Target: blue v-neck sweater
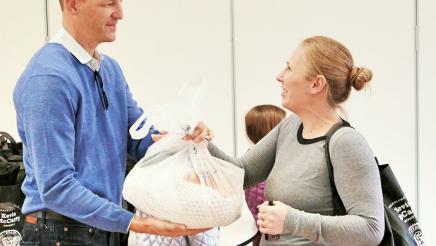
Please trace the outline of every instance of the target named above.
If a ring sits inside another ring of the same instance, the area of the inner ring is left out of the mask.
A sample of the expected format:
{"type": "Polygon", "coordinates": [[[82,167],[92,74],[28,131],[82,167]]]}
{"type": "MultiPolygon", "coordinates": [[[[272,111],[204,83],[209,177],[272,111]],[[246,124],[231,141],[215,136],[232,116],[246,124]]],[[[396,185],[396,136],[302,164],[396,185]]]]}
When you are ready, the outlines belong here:
{"type": "Polygon", "coordinates": [[[18,131],[24,146],[24,161],[26,176],[22,189],[26,197],[21,211],[26,214],[41,210],[51,210],[91,226],[114,232],[126,232],[133,215],[120,207],[122,196],[121,192],[125,173],[126,152],[140,159],[152,142],[150,135],[155,131],[151,130],[148,136],[140,141],[132,141],[127,130],[142,113],[132,96],[120,67],[112,58],[105,55],[99,70],[109,102],[109,107],[106,112],[101,104],[92,69],[80,62],[60,44],[48,43],[38,51],[30,61],[16,85],[13,96],[16,110],[18,131]]]}

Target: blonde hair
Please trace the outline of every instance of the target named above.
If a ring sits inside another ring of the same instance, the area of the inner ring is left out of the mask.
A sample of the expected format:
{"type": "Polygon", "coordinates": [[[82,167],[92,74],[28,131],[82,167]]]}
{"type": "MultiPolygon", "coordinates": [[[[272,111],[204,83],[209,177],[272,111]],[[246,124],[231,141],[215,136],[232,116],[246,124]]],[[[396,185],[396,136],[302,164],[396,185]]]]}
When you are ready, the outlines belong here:
{"type": "Polygon", "coordinates": [[[346,47],[334,39],[322,36],[314,36],[304,40],[301,44],[307,63],[307,77],[310,79],[322,74],[326,78],[328,85],[328,103],[331,105],[336,107],[340,104],[348,99],[352,86],[357,90],[363,89],[367,83],[372,79],[372,72],[370,69],[363,67],[355,67],[352,56],[346,47]]]}
{"type": "Polygon", "coordinates": [[[248,137],[253,143],[257,143],[259,141],[272,130],[275,126],[279,124],[282,119],[286,116],[286,112],[282,109],[276,106],[272,105],[259,105],[254,107],[246,113],[245,118],[246,132],[248,137]]]}

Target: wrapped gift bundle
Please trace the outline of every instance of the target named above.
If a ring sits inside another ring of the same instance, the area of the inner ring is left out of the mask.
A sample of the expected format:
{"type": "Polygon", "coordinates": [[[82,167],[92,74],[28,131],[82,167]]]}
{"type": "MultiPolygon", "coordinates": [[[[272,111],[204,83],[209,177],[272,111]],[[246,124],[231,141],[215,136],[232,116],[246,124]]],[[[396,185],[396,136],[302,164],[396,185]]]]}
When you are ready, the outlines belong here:
{"type": "Polygon", "coordinates": [[[232,164],[214,157],[209,153],[206,142],[196,143],[192,141],[183,140],[183,135],[177,134],[168,134],[159,141],[151,146],[143,159],[139,161],[126,178],[123,190],[124,198],[142,212],[160,219],[187,225],[190,228],[207,228],[227,225],[238,219],[241,213],[243,194],[243,183],[244,173],[242,169],[232,164]]]}

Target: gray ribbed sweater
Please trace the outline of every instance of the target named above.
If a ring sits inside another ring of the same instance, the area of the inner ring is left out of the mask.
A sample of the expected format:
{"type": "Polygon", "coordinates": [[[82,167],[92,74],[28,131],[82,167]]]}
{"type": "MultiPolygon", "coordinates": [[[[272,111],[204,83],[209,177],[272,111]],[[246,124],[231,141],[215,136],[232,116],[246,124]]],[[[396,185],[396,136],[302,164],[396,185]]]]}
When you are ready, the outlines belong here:
{"type": "Polygon", "coordinates": [[[335,133],[330,142],[330,151],[336,185],[347,212],[346,216],[333,216],[332,196],[324,150],[325,136],[313,139],[303,139],[302,134],[303,125],[297,116],[291,115],[283,121],[265,137],[240,158],[234,158],[227,155],[212,144],[208,145],[210,152],[215,156],[233,163],[245,170],[244,188],[250,187],[266,180],[265,194],[267,199],[281,201],[289,206],[283,233],[278,241],[266,241],[263,237],[260,245],[377,245],[382,238],[384,230],[384,212],[379,173],[371,150],[367,142],[354,128],[342,128],[335,133]]]}

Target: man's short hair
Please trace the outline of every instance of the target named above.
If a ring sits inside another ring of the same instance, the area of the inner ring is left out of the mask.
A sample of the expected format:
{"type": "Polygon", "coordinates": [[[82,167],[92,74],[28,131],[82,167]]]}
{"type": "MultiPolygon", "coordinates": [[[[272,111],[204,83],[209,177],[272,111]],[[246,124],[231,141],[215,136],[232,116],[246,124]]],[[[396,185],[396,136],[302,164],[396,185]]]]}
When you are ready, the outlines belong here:
{"type": "Polygon", "coordinates": [[[63,4],[63,0],[59,0],[60,5],[62,12],[64,8],[63,4]]]}

